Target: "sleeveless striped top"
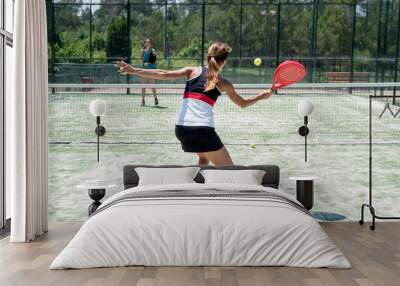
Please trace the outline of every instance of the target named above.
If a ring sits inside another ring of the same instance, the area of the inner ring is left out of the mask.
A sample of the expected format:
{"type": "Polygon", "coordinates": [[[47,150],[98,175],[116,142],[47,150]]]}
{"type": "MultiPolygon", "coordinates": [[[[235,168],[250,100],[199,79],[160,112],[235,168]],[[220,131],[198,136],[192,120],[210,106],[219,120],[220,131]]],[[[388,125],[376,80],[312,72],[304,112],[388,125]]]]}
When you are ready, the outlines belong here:
{"type": "Polygon", "coordinates": [[[204,91],[207,78],[207,68],[202,68],[201,73],[197,77],[187,80],[185,90],[183,97],[183,102],[181,110],[179,116],[177,125],[186,126],[205,126],[214,127],[214,115],[213,108],[216,102],[218,97],[221,95],[221,91],[217,87],[212,90],[206,92],[204,91]]]}

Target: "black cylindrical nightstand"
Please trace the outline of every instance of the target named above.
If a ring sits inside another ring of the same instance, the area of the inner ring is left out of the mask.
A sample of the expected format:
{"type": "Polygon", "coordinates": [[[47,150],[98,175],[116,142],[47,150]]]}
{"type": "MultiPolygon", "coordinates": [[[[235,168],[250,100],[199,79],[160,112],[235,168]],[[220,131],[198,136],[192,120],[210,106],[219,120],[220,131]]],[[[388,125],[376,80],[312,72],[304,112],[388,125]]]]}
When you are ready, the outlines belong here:
{"type": "Polygon", "coordinates": [[[305,176],[301,177],[291,177],[288,179],[297,181],[296,182],[296,198],[307,210],[311,210],[313,208],[314,200],[314,180],[318,180],[318,177],[314,176],[305,176]]]}
{"type": "Polygon", "coordinates": [[[88,215],[90,216],[93,212],[97,210],[97,209],[101,204],[100,200],[105,196],[106,190],[105,188],[94,188],[92,189],[88,189],[88,194],[91,199],[95,201],[94,202],[88,206],[88,215]]]}
{"type": "Polygon", "coordinates": [[[100,200],[103,199],[106,193],[106,189],[112,187],[116,186],[114,185],[110,185],[105,183],[94,181],[87,181],[82,184],[77,186],[80,189],[84,189],[88,191],[89,198],[90,197],[93,201],[88,207],[88,213],[89,217],[93,212],[95,212],[97,209],[101,204],[100,200]]]}

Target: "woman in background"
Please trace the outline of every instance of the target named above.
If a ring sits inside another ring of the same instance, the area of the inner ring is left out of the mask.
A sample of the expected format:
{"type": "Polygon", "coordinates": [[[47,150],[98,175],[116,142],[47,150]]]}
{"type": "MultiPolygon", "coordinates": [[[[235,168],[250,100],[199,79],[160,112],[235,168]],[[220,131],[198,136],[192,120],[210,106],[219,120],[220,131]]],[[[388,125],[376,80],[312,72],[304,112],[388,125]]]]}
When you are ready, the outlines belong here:
{"type": "MultiPolygon", "coordinates": [[[[146,38],[144,41],[143,45],[143,49],[141,51],[141,56],[142,65],[143,69],[155,69],[157,68],[156,61],[156,51],[153,47],[150,39],[146,38]]],[[[146,88],[142,88],[141,91],[141,97],[142,95],[141,104],[143,106],[145,106],[145,102],[146,88]]],[[[154,98],[154,105],[157,106],[158,102],[157,93],[155,88],[151,88],[154,98]]],[[[142,83],[155,83],[155,79],[143,78],[142,76],[142,83]]]]}

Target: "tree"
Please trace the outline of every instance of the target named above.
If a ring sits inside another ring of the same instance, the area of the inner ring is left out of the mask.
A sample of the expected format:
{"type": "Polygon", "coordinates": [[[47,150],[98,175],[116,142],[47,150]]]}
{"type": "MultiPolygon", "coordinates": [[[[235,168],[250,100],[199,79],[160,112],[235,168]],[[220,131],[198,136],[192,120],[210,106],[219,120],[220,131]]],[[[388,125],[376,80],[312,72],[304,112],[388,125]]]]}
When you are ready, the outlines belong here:
{"type": "Polygon", "coordinates": [[[120,16],[118,17],[114,17],[110,22],[107,28],[106,35],[106,54],[107,58],[112,61],[119,57],[127,58],[129,54],[129,37],[128,33],[127,20],[125,16],[120,16]]]}

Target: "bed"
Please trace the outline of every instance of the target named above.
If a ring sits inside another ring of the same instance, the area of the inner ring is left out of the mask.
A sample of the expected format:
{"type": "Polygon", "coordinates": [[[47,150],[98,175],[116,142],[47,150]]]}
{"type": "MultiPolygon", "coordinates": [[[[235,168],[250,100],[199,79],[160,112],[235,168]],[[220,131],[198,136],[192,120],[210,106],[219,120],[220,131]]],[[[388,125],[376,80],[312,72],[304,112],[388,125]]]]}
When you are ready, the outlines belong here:
{"type": "MultiPolygon", "coordinates": [[[[219,169],[238,170],[261,170],[265,171],[260,185],[232,184],[204,184],[204,179],[200,173],[194,179],[196,183],[143,186],[138,186],[139,178],[135,168],[155,166],[129,165],[123,169],[124,190],[106,199],[96,212],[86,221],[72,240],[50,265],[50,269],[108,267],[140,265],[149,266],[273,266],[351,268],[349,262],[307,210],[292,197],[279,190],[279,167],[271,165],[241,166],[220,167],[219,169]]],[[[202,169],[211,169],[216,168],[211,166],[198,166],[202,169]]],[[[160,167],[182,167],[180,166],[156,166],[160,167]]]]}

